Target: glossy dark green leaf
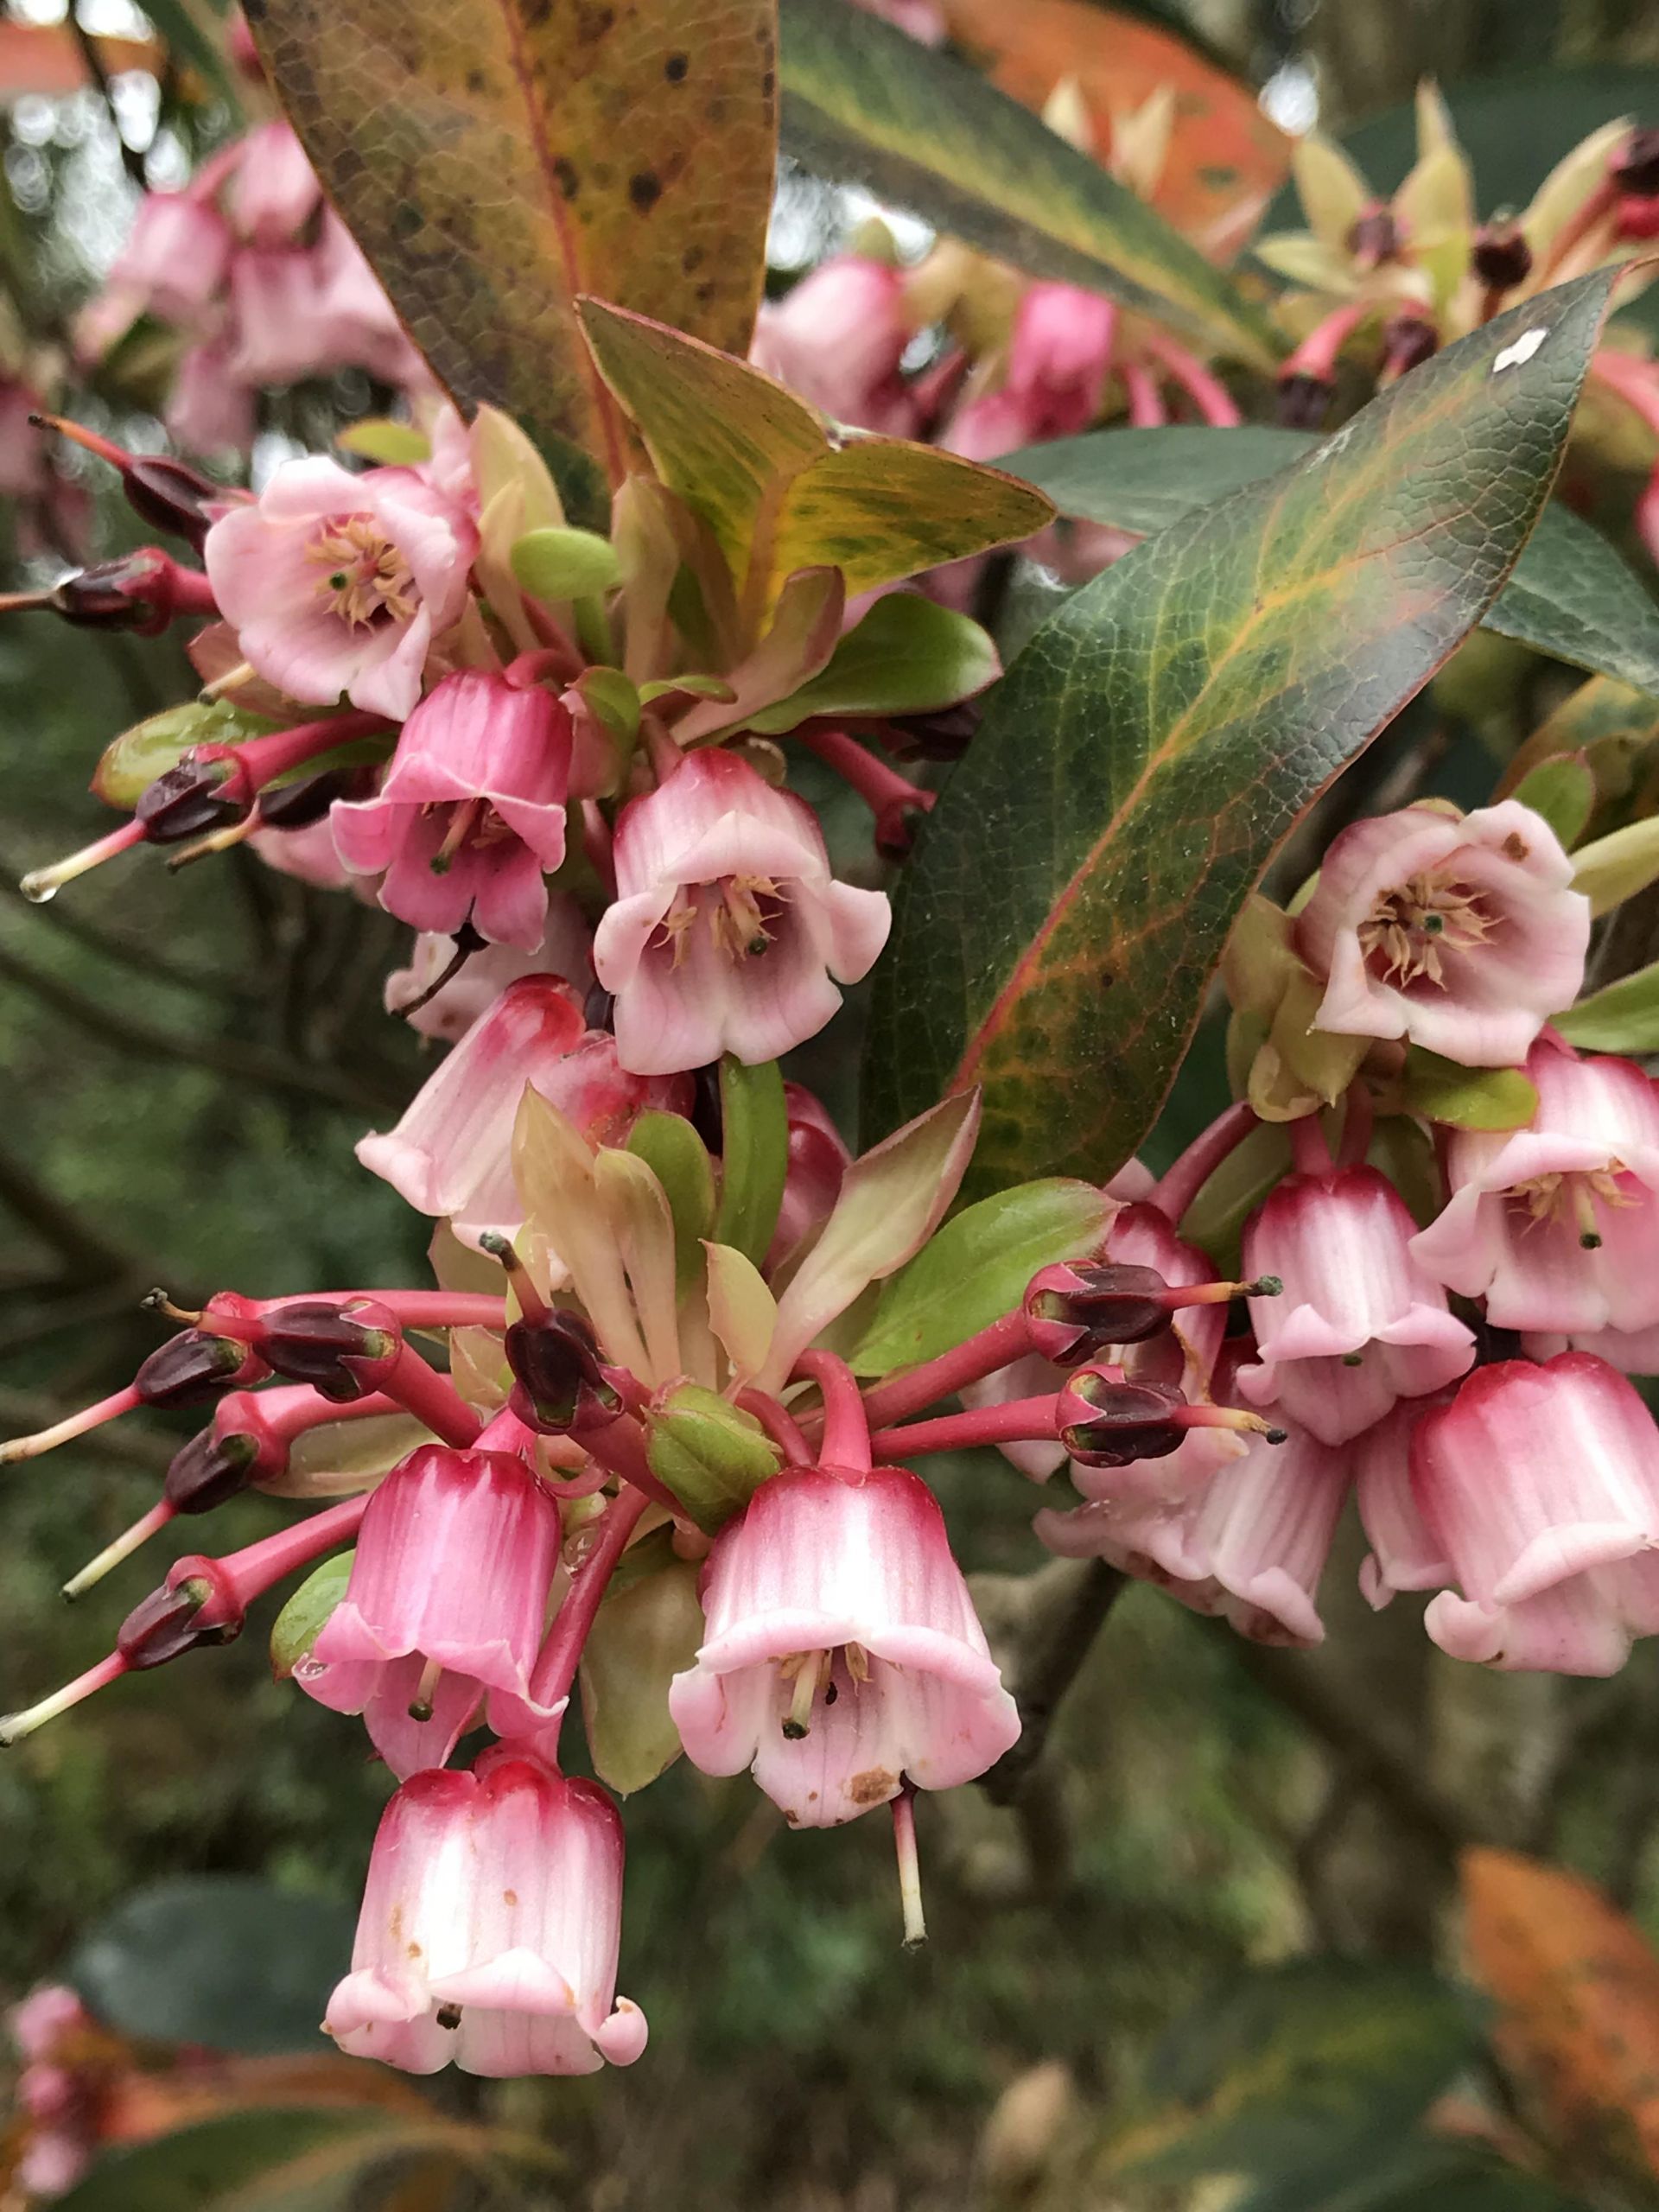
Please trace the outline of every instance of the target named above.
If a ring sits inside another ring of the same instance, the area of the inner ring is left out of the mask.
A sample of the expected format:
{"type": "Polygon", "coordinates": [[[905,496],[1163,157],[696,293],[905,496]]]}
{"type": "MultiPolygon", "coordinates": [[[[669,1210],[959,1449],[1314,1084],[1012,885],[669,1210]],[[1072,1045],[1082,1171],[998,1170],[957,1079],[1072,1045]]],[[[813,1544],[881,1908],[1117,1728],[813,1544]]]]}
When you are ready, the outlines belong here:
{"type": "Polygon", "coordinates": [[[231,2113],[148,2141],[121,2147],[105,2154],[67,2195],[55,2200],[60,2212],[342,2212],[353,2201],[366,2167],[398,2153],[405,2134],[396,2120],[370,2107],[303,2107],[258,2108],[231,2113]]]}
{"type": "MultiPolygon", "coordinates": [[[[998,464],[1046,490],[1065,513],[1143,535],[1155,533],[1189,512],[1293,465],[1320,444],[1312,434],[1255,426],[1224,430],[1198,425],[1154,429],[1123,429],[1096,432],[1014,454],[998,464]]],[[[1659,689],[1659,605],[1637,574],[1596,530],[1557,502],[1545,506],[1511,575],[1484,618],[1484,627],[1562,660],[1649,691],[1659,689]]]]}
{"type": "Polygon", "coordinates": [[[713,1231],[713,1241],[735,1248],[758,1266],[763,1260],[775,1229],[787,1169],[788,1124],[781,1075],[775,1061],[747,1067],[728,1053],[721,1062],[720,1084],[722,1116],[722,1168],[719,1201],[713,1231]]]}
{"type": "Polygon", "coordinates": [[[1050,1179],[995,1193],[965,1209],[944,1224],[907,1265],[885,1284],[870,1327],[849,1360],[856,1373],[871,1376],[938,1357],[1016,1306],[1033,1274],[1052,1262],[1085,1255],[1099,1245],[1109,1205],[1095,1185],[1064,1179],[1050,1179]]]}
{"type": "Polygon", "coordinates": [[[1158,213],[1020,105],[967,66],[836,0],[783,0],[783,143],[809,168],[826,175],[855,178],[885,200],[912,208],[938,226],[1033,275],[1060,279],[1111,295],[1202,334],[1236,358],[1269,366],[1280,348],[1265,315],[1158,213]]]}
{"type": "Polygon", "coordinates": [[[1152,1122],[1182,1056],[1235,916],[1281,842],[1318,795],[1436,671],[1495,597],[1546,499],[1607,301],[1608,280],[1599,275],[1550,292],[1446,351],[1379,398],[1291,470],[1173,524],[1079,592],[1039,629],[995,696],[973,746],[928,822],[899,888],[893,943],[877,976],[865,1072],[869,1134],[896,1125],[940,1093],[982,1084],[985,1121],[971,1175],[979,1192],[1051,1172],[1104,1179],[1129,1156],[1152,1122]]]}
{"type": "Polygon", "coordinates": [[[87,1932],[70,1961],[67,1976],[100,2019],[124,2033],[248,2055],[300,2051],[319,2046],[322,2013],[330,1989],[349,1963],[355,1913],[346,1904],[283,1891],[251,1875],[197,1875],[166,1879],[134,1892],[87,1932]]]}
{"type": "Polygon", "coordinates": [[[810,717],[904,715],[928,712],[955,703],[983,690],[1000,671],[995,647],[987,632],[970,619],[916,593],[895,592],[884,594],[841,640],[824,669],[789,698],[747,716],[745,727],[764,734],[784,734],[810,717]]]}

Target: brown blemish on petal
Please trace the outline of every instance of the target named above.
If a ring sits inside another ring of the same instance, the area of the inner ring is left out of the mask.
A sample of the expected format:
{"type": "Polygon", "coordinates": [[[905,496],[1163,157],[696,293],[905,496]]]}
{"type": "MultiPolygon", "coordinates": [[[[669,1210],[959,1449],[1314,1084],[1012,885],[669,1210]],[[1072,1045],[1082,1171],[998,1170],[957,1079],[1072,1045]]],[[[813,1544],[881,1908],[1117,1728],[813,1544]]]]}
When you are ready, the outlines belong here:
{"type": "Polygon", "coordinates": [[[875,1768],[851,1777],[848,1785],[848,1796],[853,1803],[862,1807],[885,1801],[897,1790],[899,1785],[899,1776],[889,1770],[875,1768]]]}
{"type": "Polygon", "coordinates": [[[1503,839],[1502,849],[1505,855],[1517,861],[1522,861],[1529,856],[1529,846],[1518,832],[1511,832],[1503,839]]]}

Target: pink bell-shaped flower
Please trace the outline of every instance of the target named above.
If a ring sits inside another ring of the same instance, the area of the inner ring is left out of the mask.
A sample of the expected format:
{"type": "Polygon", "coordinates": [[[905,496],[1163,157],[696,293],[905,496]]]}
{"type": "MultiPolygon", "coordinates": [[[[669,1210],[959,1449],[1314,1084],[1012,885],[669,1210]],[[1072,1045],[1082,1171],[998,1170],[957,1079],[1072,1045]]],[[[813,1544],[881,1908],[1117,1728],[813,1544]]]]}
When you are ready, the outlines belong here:
{"type": "Polygon", "coordinates": [[[836,882],[817,818],[801,799],[770,786],[746,761],[718,749],[695,752],[655,791],[623,808],[613,842],[618,898],[601,918],[593,954],[599,982],[616,996],[616,1038],[622,1065],[639,1074],[663,1074],[706,1065],[728,1050],[747,1065],[772,1060],[822,1030],[841,1003],[834,982],[860,981],[885,944],[892,917],[885,894],[836,882]]]}
{"type": "Polygon", "coordinates": [[[205,541],[204,561],[219,606],[236,632],[242,652],[260,675],[295,700],[328,704],[345,694],[355,706],[402,721],[421,696],[424,668],[432,644],[461,616],[477,539],[474,525],[411,468],[373,468],[355,476],[328,459],[313,456],[277,467],[255,502],[237,507],[213,524],[205,541]]]}
{"type": "Polygon", "coordinates": [[[1398,1399],[1427,1395],[1465,1372],[1473,1357],[1473,1333],[1448,1313],[1444,1291],[1414,1259],[1409,1243],[1416,1225],[1392,1184],[1372,1166],[1357,1166],[1287,1177],[1245,1226],[1243,1251],[1247,1274],[1280,1278],[1282,1294],[1249,1300],[1260,1360],[1239,1370],[1238,1391],[1253,1406],[1277,1402],[1289,1418],[1329,1445],[1343,1444],[1384,1416],[1398,1399]]]}
{"type": "Polygon", "coordinates": [[[1526,1067],[1540,1098],[1537,1112],[1526,1128],[1500,1132],[1452,1129],[1447,1140],[1444,1161],[1451,1198],[1438,1219],[1412,1239],[1413,1257],[1434,1277],[1463,1295],[1484,1298],[1490,1322],[1499,1327],[1560,1334],[1594,1349],[1599,1332],[1642,1332],[1659,1324],[1659,1087],[1631,1060],[1610,1057],[1583,1058],[1546,1039],[1535,1046],[1526,1067]]]}
{"type": "Polygon", "coordinates": [[[122,302],[129,322],[137,313],[147,311],[160,320],[193,329],[200,325],[226,274],[232,248],[232,232],[213,205],[188,192],[155,192],[142,200],[124,245],[108,276],[106,294],[122,302]]]}
{"type": "Polygon", "coordinates": [[[1452,1571],[1418,1506],[1411,1481],[1411,1446],[1417,1427],[1434,1406],[1451,1402],[1449,1390],[1427,1400],[1402,1400],[1383,1419],[1352,1442],[1356,1503],[1371,1550],[1359,1567],[1359,1587],[1368,1604],[1380,1611],[1400,1592],[1440,1588],[1452,1579],[1452,1571]]]}
{"type": "Polygon", "coordinates": [[[1194,1611],[1222,1616],[1250,1641],[1310,1648],[1322,1642],[1325,1631],[1317,1610],[1317,1591],[1350,1484],[1347,1456],[1292,1425],[1281,1408],[1273,1415],[1287,1431],[1287,1440],[1278,1446],[1258,1438],[1217,1472],[1206,1489],[1177,1499],[1140,1498],[1086,1504],[1066,1513],[1045,1509],[1035,1518],[1036,1533],[1046,1547],[1064,1556],[1105,1558],[1122,1572],[1164,1588],[1194,1611]]]}
{"type": "Polygon", "coordinates": [[[537,975],[509,984],[421,1088],[392,1131],[368,1135],[356,1147],[360,1163],[388,1181],[416,1211],[451,1221],[458,1235],[471,1243],[485,1230],[512,1236],[524,1220],[512,1169],[512,1139],[518,1106],[527,1085],[556,1105],[594,1142],[620,1142],[642,1109],[655,1104],[674,1111],[690,1101],[681,1080],[648,1081],[625,1072],[610,1035],[585,1028],[580,997],[558,977],[537,975]]]}
{"type": "Polygon", "coordinates": [[[982,1775],[1019,1737],[1019,1715],[999,1676],[931,1490],[908,1470],[883,1466],[859,1474],[820,1468],[789,1470],[762,1484],[741,1516],[720,1533],[702,1582],[706,1633],[694,1667],[673,1678],[669,1707],[691,1761],[709,1774],[732,1775],[747,1768],[793,1826],[836,1826],[896,1796],[906,1780],[923,1789],[947,1788],[982,1775]]]}
{"type": "Polygon", "coordinates": [[[750,357],[753,364],[840,422],[892,436],[913,436],[918,425],[918,408],[900,372],[900,359],[913,334],[905,310],[903,272],[884,262],[851,252],[829,257],[795,285],[782,302],[763,303],[758,314],[750,357]]]}
{"type": "Polygon", "coordinates": [[[349,1973],[331,1996],[324,2025],[343,2050],[425,2075],[454,2062],[463,2071],[491,2077],[593,2073],[604,2063],[632,2064],[646,2044],[646,2021],[636,2005],[614,1996],[625,1850],[622,1826],[613,1802],[592,1782],[562,1777],[550,1765],[508,1743],[485,1751],[471,1772],[429,1771],[407,1781],[388,1803],[375,1839],[349,1973]]]}
{"type": "Polygon", "coordinates": [[[336,845],[346,865],[359,874],[382,874],[380,905],[421,931],[452,933],[467,921],[487,940],[531,950],[542,942],[549,908],[544,874],[563,861],[571,740],[570,717],[562,705],[540,687],[516,688],[498,674],[469,668],[444,677],[408,716],[381,787],[372,800],[337,803],[330,814],[336,845]]]}
{"type": "Polygon", "coordinates": [[[238,238],[255,247],[286,246],[297,241],[323,203],[321,185],[296,133],[286,122],[276,121],[258,126],[245,136],[226,195],[226,212],[238,238]]]}
{"type": "Polygon", "coordinates": [[[1428,1605],[1425,1623],[1433,1639],[1453,1656],[1504,1668],[1607,1676],[1623,1667],[1633,1638],[1659,1631],[1659,1430],[1632,1385],[1605,1363],[1587,1353],[1567,1352],[1540,1366],[1517,1360],[1484,1367],[1464,1383],[1452,1403],[1426,1414],[1411,1440],[1412,1488],[1418,1507],[1463,1594],[1444,1590],[1428,1605]]]}
{"type": "Polygon", "coordinates": [[[1452,1060],[1475,1066],[1520,1064],[1550,1016],[1572,1004],[1581,984],[1590,925],[1589,900],[1571,888],[1574,865],[1542,817],[1516,800],[1508,800],[1460,817],[1426,804],[1356,823],[1338,835],[1323,855],[1317,889],[1296,923],[1297,948],[1325,988],[1314,1026],[1338,1033],[1409,1040],[1452,1060]]]}
{"type": "Polygon", "coordinates": [[[527,1700],[562,1540],[558,1503],[524,1461],[508,1453],[420,1446],[388,1475],[372,1496],[364,1516],[346,1592],[293,1675],[307,1694],[337,1712],[362,1713],[377,1749],[400,1778],[445,1763],[488,1689],[527,1700]]]}

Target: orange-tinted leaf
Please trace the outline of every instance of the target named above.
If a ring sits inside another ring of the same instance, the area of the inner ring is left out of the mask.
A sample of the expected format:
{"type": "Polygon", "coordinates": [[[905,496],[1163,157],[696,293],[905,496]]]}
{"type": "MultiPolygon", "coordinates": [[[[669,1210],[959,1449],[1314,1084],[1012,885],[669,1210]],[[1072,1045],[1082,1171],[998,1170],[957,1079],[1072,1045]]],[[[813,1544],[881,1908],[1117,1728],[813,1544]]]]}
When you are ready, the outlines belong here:
{"type": "Polygon", "coordinates": [[[1160,213],[1205,251],[1224,259],[1240,248],[1288,173],[1293,141],[1263,114],[1253,92],[1170,33],[1142,21],[1074,0],[945,0],[945,13],[952,34],[1004,90],[1039,111],[1062,79],[1075,79],[1095,131],[1094,150],[1103,161],[1110,151],[1115,129],[1161,87],[1173,88],[1176,105],[1168,153],[1152,200],[1160,213]]]}
{"type": "Polygon", "coordinates": [[[775,0],[251,0],[246,10],[277,90],[333,199],[375,268],[415,341],[457,400],[497,404],[533,432],[555,466],[572,520],[585,526],[603,517],[605,472],[618,481],[628,452],[623,420],[580,343],[572,302],[582,291],[639,308],[741,354],[747,346],[762,277],[775,149],[775,0]]]}
{"type": "Polygon", "coordinates": [[[1468,1961],[1471,1973],[1500,2007],[1495,2039],[1504,2061],[1526,2082],[1562,2138],[1645,2174],[1659,2175],[1659,1958],[1637,1928],[1592,1884],[1574,1875],[1510,1852],[1483,1848],[1465,1853],[1462,1870],[1468,1961]]]}

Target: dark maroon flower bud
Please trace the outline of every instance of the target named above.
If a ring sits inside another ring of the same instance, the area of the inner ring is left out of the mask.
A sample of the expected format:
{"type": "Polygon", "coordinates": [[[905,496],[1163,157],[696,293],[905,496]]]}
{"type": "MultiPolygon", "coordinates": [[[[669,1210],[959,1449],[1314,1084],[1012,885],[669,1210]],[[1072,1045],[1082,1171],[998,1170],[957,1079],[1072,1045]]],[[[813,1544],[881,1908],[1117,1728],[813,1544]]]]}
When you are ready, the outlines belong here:
{"type": "Polygon", "coordinates": [[[517,1385],[512,1395],[512,1408],[525,1424],[543,1433],[566,1434],[577,1428],[612,1421],[623,1409],[621,1398],[607,1380],[593,1331],[581,1317],[553,1309],[538,1319],[517,1321],[506,1330],[504,1348],[517,1385]]]}
{"type": "Polygon", "coordinates": [[[260,1317],[258,1351],[274,1371],[292,1381],[308,1383],[334,1402],[348,1403],[369,1394],[375,1383],[363,1370],[374,1370],[395,1357],[402,1342],[394,1321],[385,1309],[363,1300],[348,1309],[329,1301],[301,1300],[274,1307],[260,1317]]]}
{"type": "Polygon", "coordinates": [[[1350,231],[1346,244],[1357,264],[1363,270],[1370,270],[1397,256],[1402,243],[1398,226],[1391,209],[1379,204],[1361,215],[1350,231]]]}
{"type": "MultiPolygon", "coordinates": [[[[243,1627],[242,1615],[214,1602],[218,1594],[213,1581],[205,1574],[179,1573],[176,1567],[166,1583],[132,1610],[118,1632],[115,1646],[131,1670],[145,1670],[165,1663],[201,1644],[222,1644],[234,1640],[243,1627]]],[[[200,1567],[207,1563],[193,1560],[180,1566],[200,1567]]]]}
{"type": "Polygon", "coordinates": [[[364,766],[338,767],[296,782],[265,789],[258,795],[259,827],[289,832],[310,826],[325,817],[336,802],[362,795],[372,772],[364,766]]]}
{"type": "Polygon", "coordinates": [[[168,1409],[200,1404],[242,1383],[259,1380],[269,1371],[265,1363],[240,1341],[192,1327],[179,1333],[157,1349],[139,1366],[133,1388],[140,1403],[168,1409]]]}
{"type": "Polygon", "coordinates": [[[150,547],[137,550],[66,577],[52,590],[47,604],[75,626],[157,634],[181,615],[215,611],[206,576],[181,568],[160,549],[150,547]]]}
{"type": "Polygon", "coordinates": [[[1392,376],[1403,375],[1432,357],[1439,347],[1439,335],[1434,325],[1423,316],[1403,311],[1389,318],[1382,332],[1384,372],[1392,376]]]}
{"type": "Polygon", "coordinates": [[[200,760],[188,756],[147,786],[135,810],[135,817],[143,825],[148,842],[165,844],[180,842],[243,818],[248,810],[245,801],[232,795],[235,789],[234,764],[219,757],[200,760]]]}
{"type": "Polygon", "coordinates": [[[1659,194],[1659,129],[1649,128],[1633,130],[1617,160],[1610,164],[1610,174],[1622,192],[1642,199],[1659,194]]]}
{"type": "Polygon", "coordinates": [[[166,456],[132,455],[121,472],[124,493],[135,512],[148,524],[184,538],[200,553],[213,518],[211,508],[222,508],[228,496],[226,488],[186,464],[166,456]]]}
{"type": "Polygon", "coordinates": [[[1490,222],[1477,232],[1471,254],[1473,270],[1483,283],[1497,291],[1506,291],[1523,283],[1532,272],[1533,258],[1529,246],[1517,223],[1511,220],[1490,222]]]}
{"type": "Polygon", "coordinates": [[[212,1425],[188,1441],[172,1459],[164,1483],[163,1497],[178,1513],[204,1514],[248,1487],[257,1471],[260,1455],[257,1439],[245,1431],[220,1436],[212,1425]]]}
{"type": "Polygon", "coordinates": [[[1027,1319],[1039,1328],[1043,1355],[1062,1364],[1084,1360],[1109,1344],[1125,1344],[1145,1340],[1172,1326],[1173,1314],[1166,1281],[1153,1268],[1132,1264],[1064,1262],[1042,1268],[1027,1287],[1023,1306],[1027,1319]]]}
{"type": "Polygon", "coordinates": [[[976,731],[982,711],[982,703],[975,698],[929,713],[889,718],[880,725],[878,733],[883,743],[899,759],[954,761],[963,756],[976,731]]]}
{"type": "Polygon", "coordinates": [[[1119,1467],[1139,1459],[1166,1456],[1179,1446],[1185,1432],[1172,1416],[1186,1403],[1181,1392],[1173,1385],[1128,1381],[1119,1367],[1087,1368],[1068,1379],[1060,1394],[1057,1410],[1060,1438],[1069,1455],[1084,1466],[1119,1467]]]}
{"type": "Polygon", "coordinates": [[[1332,381],[1299,372],[1280,377],[1277,390],[1276,420],[1282,428],[1314,431],[1323,427],[1335,391],[1332,381]]]}
{"type": "Polygon", "coordinates": [[[583,1004],[583,1021],[588,1029],[613,1034],[614,1025],[615,995],[595,982],[587,993],[583,1004]]]}

